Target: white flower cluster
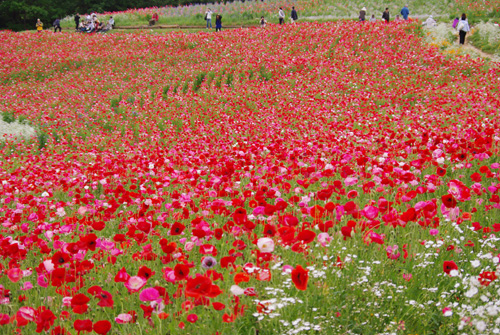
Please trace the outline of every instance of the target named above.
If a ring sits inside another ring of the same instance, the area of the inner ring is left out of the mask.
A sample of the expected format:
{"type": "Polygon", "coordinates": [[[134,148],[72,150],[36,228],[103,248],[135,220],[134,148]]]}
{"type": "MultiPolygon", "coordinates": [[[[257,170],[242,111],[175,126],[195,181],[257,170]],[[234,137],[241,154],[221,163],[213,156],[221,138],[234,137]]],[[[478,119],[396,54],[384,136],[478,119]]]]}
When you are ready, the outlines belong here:
{"type": "Polygon", "coordinates": [[[16,122],[8,123],[0,119],[0,141],[2,141],[6,138],[21,138],[28,139],[36,136],[36,132],[34,128],[28,125],[16,122]]]}

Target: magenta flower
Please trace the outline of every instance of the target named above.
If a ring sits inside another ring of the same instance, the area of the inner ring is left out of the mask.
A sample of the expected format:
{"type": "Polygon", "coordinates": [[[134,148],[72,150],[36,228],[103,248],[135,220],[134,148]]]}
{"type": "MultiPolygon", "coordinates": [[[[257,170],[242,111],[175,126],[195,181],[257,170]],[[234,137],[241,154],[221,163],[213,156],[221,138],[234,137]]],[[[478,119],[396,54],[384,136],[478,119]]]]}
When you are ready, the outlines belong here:
{"type": "Polygon", "coordinates": [[[144,302],[149,301],[147,302],[154,301],[155,301],[159,299],[159,292],[154,288],[146,288],[140,293],[139,298],[140,300],[144,302]]]}

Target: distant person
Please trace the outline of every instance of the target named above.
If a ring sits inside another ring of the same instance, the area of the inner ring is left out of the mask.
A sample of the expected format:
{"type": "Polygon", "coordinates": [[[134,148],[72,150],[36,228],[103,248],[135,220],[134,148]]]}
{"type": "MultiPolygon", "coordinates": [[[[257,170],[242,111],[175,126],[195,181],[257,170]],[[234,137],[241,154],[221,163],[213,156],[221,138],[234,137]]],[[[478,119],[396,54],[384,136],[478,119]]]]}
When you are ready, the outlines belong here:
{"type": "Polygon", "coordinates": [[[37,19],[36,28],[39,33],[41,33],[43,30],[43,24],[40,19],[37,19]]]}
{"type": "Polygon", "coordinates": [[[75,29],[77,30],[79,29],[80,19],[79,13],[77,13],[74,18],[75,24],[75,29]]]}
{"type": "Polygon", "coordinates": [[[396,21],[401,21],[401,19],[399,15],[396,15],[395,20],[396,21]]]}
{"type": "Polygon", "coordinates": [[[292,23],[296,22],[298,19],[298,15],[295,9],[295,7],[292,7],[291,16],[292,23]]]}
{"type": "Polygon", "coordinates": [[[467,32],[470,32],[470,27],[465,13],[463,13],[460,20],[457,25],[457,29],[459,32],[459,41],[460,45],[464,45],[465,43],[465,39],[467,32]]]}
{"type": "Polygon", "coordinates": [[[265,28],[267,23],[267,22],[264,17],[263,15],[260,20],[260,24],[261,28],[265,28]]]}
{"type": "Polygon", "coordinates": [[[88,21],[88,23],[86,27],[86,31],[84,32],[90,33],[94,32],[95,28],[95,24],[93,20],[89,20],[91,21],[88,21]]]}
{"type": "Polygon", "coordinates": [[[159,19],[159,17],[157,13],[154,13],[150,21],[149,20],[149,24],[150,26],[154,26],[159,19]]]}
{"type": "Polygon", "coordinates": [[[110,16],[110,18],[108,22],[108,24],[110,24],[112,29],[114,29],[115,26],[115,22],[112,16],[110,16]]]}
{"type": "Polygon", "coordinates": [[[222,16],[220,15],[216,15],[216,32],[220,32],[222,28],[222,16]]]}
{"type": "Polygon", "coordinates": [[[108,23],[106,25],[101,31],[103,33],[113,29],[113,27],[110,23],[110,21],[108,21],[108,23]]]}
{"type": "Polygon", "coordinates": [[[372,16],[369,20],[369,22],[376,22],[376,19],[374,14],[372,14],[372,16]]]}
{"type": "Polygon", "coordinates": [[[408,6],[409,5],[405,5],[402,9],[400,13],[403,17],[404,20],[408,20],[408,19],[410,12],[408,6]]]}
{"type": "Polygon", "coordinates": [[[208,8],[208,9],[205,14],[206,14],[205,19],[206,19],[206,23],[207,23],[206,29],[212,29],[212,25],[211,20],[213,12],[212,12],[210,8],[208,8]]]}
{"type": "Polygon", "coordinates": [[[284,24],[285,20],[285,13],[282,8],[281,6],[279,9],[278,15],[279,17],[279,24],[282,25],[284,24]]]}
{"type": "Polygon", "coordinates": [[[382,15],[382,19],[386,21],[388,24],[390,20],[390,17],[389,8],[386,8],[382,15]]]}
{"type": "Polygon", "coordinates": [[[55,34],[57,31],[57,29],[59,29],[59,33],[60,31],[61,33],[62,29],[60,25],[60,20],[59,18],[55,18],[57,19],[53,22],[54,32],[55,34]]]}
{"type": "Polygon", "coordinates": [[[458,22],[461,20],[457,17],[456,17],[453,22],[452,26],[455,30],[457,28],[458,22]]]}
{"type": "Polygon", "coordinates": [[[364,6],[360,11],[359,16],[359,20],[360,22],[364,22],[366,18],[366,9],[364,6]]]}
{"type": "Polygon", "coordinates": [[[437,24],[438,23],[434,20],[432,15],[428,16],[430,17],[422,24],[429,28],[435,27],[437,24]]]}

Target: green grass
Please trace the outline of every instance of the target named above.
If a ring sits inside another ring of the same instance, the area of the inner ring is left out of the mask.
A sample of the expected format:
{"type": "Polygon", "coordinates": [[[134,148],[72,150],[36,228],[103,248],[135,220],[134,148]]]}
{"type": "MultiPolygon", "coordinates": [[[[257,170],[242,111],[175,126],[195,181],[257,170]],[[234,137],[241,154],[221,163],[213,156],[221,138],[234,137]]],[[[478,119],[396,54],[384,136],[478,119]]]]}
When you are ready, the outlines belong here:
{"type": "Polygon", "coordinates": [[[471,35],[469,39],[473,46],[481,50],[486,53],[500,55],[500,39],[495,42],[490,42],[488,36],[481,33],[480,29],[476,28],[478,29],[471,35]]]}

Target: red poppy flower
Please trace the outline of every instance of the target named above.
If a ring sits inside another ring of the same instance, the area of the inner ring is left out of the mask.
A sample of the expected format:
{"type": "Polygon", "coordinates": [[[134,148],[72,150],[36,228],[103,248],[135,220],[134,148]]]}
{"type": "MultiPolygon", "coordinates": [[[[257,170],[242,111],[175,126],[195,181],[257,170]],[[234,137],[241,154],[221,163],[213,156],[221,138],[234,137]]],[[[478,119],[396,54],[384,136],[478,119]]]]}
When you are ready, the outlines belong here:
{"type": "Polygon", "coordinates": [[[313,241],[317,234],[310,230],[304,230],[300,232],[299,233],[296,238],[297,238],[297,240],[301,241],[306,244],[307,244],[313,241]]]}
{"type": "Polygon", "coordinates": [[[492,282],[497,279],[497,276],[495,272],[491,271],[489,272],[485,271],[480,274],[478,280],[482,286],[489,286],[491,283],[492,282]]]}
{"type": "Polygon", "coordinates": [[[292,280],[296,288],[300,290],[305,290],[307,289],[308,277],[309,279],[308,273],[309,271],[303,268],[302,267],[301,265],[297,265],[297,266],[293,271],[292,269],[291,277],[292,275],[292,280]]]}
{"type": "Polygon", "coordinates": [[[86,250],[88,249],[92,251],[95,251],[97,243],[97,236],[94,234],[92,233],[80,238],[80,240],[79,245],[81,249],[85,249],[86,250]]]}
{"type": "Polygon", "coordinates": [[[105,320],[102,320],[97,322],[93,325],[93,329],[97,334],[102,335],[104,335],[108,333],[109,332],[111,328],[111,324],[109,321],[105,320]]]}
{"type": "Polygon", "coordinates": [[[346,240],[346,238],[350,238],[351,237],[353,228],[348,226],[344,226],[342,227],[341,228],[341,232],[343,236],[343,239],[346,240]]]}
{"type": "Polygon", "coordinates": [[[70,261],[72,257],[66,253],[65,253],[61,251],[57,251],[52,257],[52,263],[56,265],[61,265],[65,263],[70,261]]]}
{"type": "Polygon", "coordinates": [[[234,277],[234,281],[236,285],[238,285],[242,282],[248,282],[250,280],[250,276],[247,274],[243,272],[239,272],[241,273],[237,273],[234,277]]]}
{"type": "Polygon", "coordinates": [[[453,270],[458,270],[458,267],[454,261],[444,261],[443,266],[443,271],[448,274],[453,270]]]}
{"type": "Polygon", "coordinates": [[[57,287],[61,286],[66,280],[66,270],[63,268],[58,268],[56,269],[50,273],[51,285],[57,287]]]}
{"type": "Polygon", "coordinates": [[[179,235],[184,231],[185,227],[185,226],[178,222],[175,222],[172,226],[170,231],[170,235],[179,235]]]}
{"type": "Polygon", "coordinates": [[[226,307],[225,306],[223,303],[217,302],[213,302],[215,303],[212,303],[213,308],[218,311],[222,310],[226,307]]]}
{"type": "Polygon", "coordinates": [[[449,208],[453,208],[456,207],[457,203],[457,202],[453,195],[449,194],[446,194],[441,197],[443,203],[445,207],[449,208]]]}
{"type": "Polygon", "coordinates": [[[64,328],[60,326],[58,326],[53,329],[52,330],[50,334],[53,335],[70,335],[69,331],[68,331],[64,328]]]}
{"type": "Polygon", "coordinates": [[[130,276],[126,271],[124,267],[123,268],[119,270],[114,279],[115,282],[127,282],[130,277],[130,276]]]}
{"type": "Polygon", "coordinates": [[[209,291],[206,295],[206,297],[210,298],[214,298],[218,296],[223,293],[219,286],[212,284],[209,291]]]}
{"type": "Polygon", "coordinates": [[[204,276],[198,276],[193,279],[189,280],[188,281],[186,285],[185,292],[186,296],[190,297],[194,297],[197,298],[201,296],[205,296],[210,293],[212,284],[212,281],[208,278],[204,276]]]}
{"type": "Polygon", "coordinates": [[[445,175],[447,171],[446,170],[446,169],[439,167],[438,167],[436,172],[438,176],[442,176],[441,177],[445,175]]]}
{"type": "Polygon", "coordinates": [[[228,268],[229,266],[230,265],[235,263],[236,258],[232,256],[226,256],[222,258],[221,257],[220,266],[223,268],[228,268]]]}
{"type": "Polygon", "coordinates": [[[176,265],[174,268],[174,273],[177,280],[182,280],[186,278],[189,274],[189,270],[190,271],[189,267],[184,264],[176,264],[176,265]]]}
{"type": "Polygon", "coordinates": [[[74,329],[79,333],[82,331],[91,332],[92,330],[92,321],[88,319],[84,319],[86,320],[75,320],[74,323],[74,329]]]}
{"type": "Polygon", "coordinates": [[[330,202],[328,202],[325,206],[325,210],[328,212],[333,212],[335,208],[336,207],[334,203],[330,202]]]}
{"type": "Polygon", "coordinates": [[[325,222],[320,222],[318,225],[319,230],[322,232],[328,232],[328,230],[334,226],[334,222],[331,220],[329,220],[325,222]]]}
{"type": "Polygon", "coordinates": [[[415,221],[417,217],[417,215],[416,211],[413,207],[411,208],[410,208],[401,215],[400,219],[405,222],[415,221]]]}
{"type": "Polygon", "coordinates": [[[85,305],[86,304],[90,301],[90,298],[83,294],[76,294],[71,300],[71,306],[85,305]]]}
{"type": "Polygon", "coordinates": [[[325,189],[318,191],[317,195],[318,199],[323,201],[327,200],[332,196],[333,192],[332,190],[328,189],[325,189]]]}
{"type": "Polygon", "coordinates": [[[53,324],[56,319],[55,315],[54,314],[51,310],[46,309],[39,313],[35,321],[37,325],[36,332],[40,334],[43,330],[48,331],[53,324]]]}
{"type": "Polygon", "coordinates": [[[145,266],[141,266],[138,271],[138,276],[146,280],[147,280],[156,274],[155,273],[155,272],[150,269],[149,268],[145,266]]]}
{"type": "Polygon", "coordinates": [[[151,318],[152,314],[153,310],[154,311],[153,307],[144,305],[141,304],[140,307],[143,310],[144,314],[144,318],[149,319],[147,318],[151,318]]]}
{"type": "Polygon", "coordinates": [[[99,299],[99,301],[97,305],[101,307],[108,307],[113,308],[114,304],[114,302],[111,293],[103,290],[95,297],[99,299]]]}

